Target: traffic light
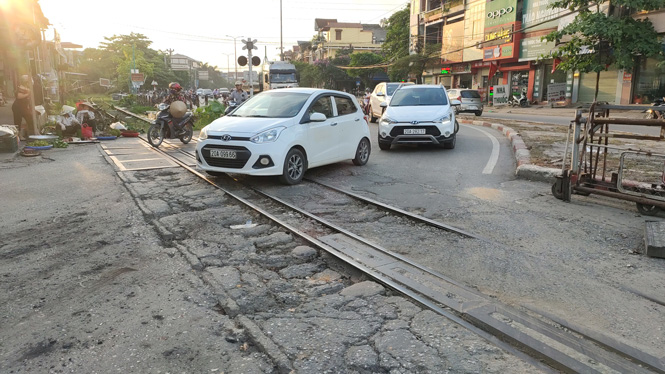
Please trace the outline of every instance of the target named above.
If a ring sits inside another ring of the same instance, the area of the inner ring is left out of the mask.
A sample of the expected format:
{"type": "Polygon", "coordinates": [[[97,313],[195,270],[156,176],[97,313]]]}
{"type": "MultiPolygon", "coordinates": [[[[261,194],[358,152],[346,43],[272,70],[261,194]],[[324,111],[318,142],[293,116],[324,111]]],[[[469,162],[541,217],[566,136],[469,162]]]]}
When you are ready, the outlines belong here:
{"type": "Polygon", "coordinates": [[[451,68],[449,67],[442,67],[441,70],[441,74],[444,75],[450,75],[451,73],[451,68]]]}
{"type": "Polygon", "coordinates": [[[494,87],[492,86],[490,86],[489,91],[489,96],[492,97],[494,93],[493,90],[494,92],[494,87]]]}

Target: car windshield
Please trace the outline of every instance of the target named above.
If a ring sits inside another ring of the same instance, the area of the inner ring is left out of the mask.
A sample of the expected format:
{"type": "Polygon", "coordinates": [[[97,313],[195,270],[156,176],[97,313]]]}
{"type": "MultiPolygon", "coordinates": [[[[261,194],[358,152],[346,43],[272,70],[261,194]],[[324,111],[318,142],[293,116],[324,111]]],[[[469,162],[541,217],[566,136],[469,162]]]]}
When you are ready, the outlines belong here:
{"type": "Polygon", "coordinates": [[[392,98],[390,102],[390,106],[415,106],[438,105],[447,105],[448,101],[442,88],[434,87],[418,87],[416,88],[398,90],[392,98]]]}
{"type": "Polygon", "coordinates": [[[296,73],[292,73],[272,73],[270,74],[270,78],[271,82],[276,83],[297,83],[296,73]]]}
{"type": "Polygon", "coordinates": [[[231,116],[238,117],[256,117],[279,118],[286,118],[293,117],[299,113],[304,104],[311,95],[307,93],[284,92],[276,91],[268,91],[254,96],[237,109],[231,116]]]}
{"type": "Polygon", "coordinates": [[[480,98],[479,92],[472,90],[461,91],[461,97],[464,98],[480,98]]]}
{"type": "Polygon", "coordinates": [[[387,84],[386,87],[387,96],[391,96],[400,85],[401,84],[396,83],[394,84],[387,84]]]}

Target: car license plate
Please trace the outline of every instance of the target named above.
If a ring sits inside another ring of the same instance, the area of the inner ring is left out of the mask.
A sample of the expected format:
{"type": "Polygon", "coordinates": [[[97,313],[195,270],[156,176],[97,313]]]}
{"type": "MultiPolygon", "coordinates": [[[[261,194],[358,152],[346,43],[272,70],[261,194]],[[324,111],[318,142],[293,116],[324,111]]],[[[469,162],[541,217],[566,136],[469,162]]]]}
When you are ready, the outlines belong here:
{"type": "Polygon", "coordinates": [[[425,134],[427,130],[423,129],[404,129],[404,135],[412,135],[425,134]]]}
{"type": "Polygon", "coordinates": [[[210,152],[210,157],[216,158],[235,159],[237,158],[237,154],[236,151],[231,150],[215,149],[211,149],[210,152]]]}
{"type": "Polygon", "coordinates": [[[478,106],[472,105],[468,107],[473,110],[477,110],[479,108],[477,107],[478,106]]]}

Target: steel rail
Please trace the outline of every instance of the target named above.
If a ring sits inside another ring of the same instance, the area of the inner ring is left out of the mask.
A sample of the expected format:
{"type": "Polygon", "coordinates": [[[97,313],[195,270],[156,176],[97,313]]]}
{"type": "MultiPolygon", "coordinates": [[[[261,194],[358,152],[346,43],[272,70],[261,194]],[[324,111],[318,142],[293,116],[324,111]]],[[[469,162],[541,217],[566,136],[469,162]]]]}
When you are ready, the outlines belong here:
{"type": "MultiPolygon", "coordinates": [[[[262,208],[222,187],[206,176],[173,157],[166,152],[157,148],[152,148],[157,152],[170,158],[174,162],[186,170],[205,181],[235,200],[250,208],[321,250],[325,251],[350,266],[361,271],[382,284],[410,298],[476,334],[502,349],[544,371],[554,373],[551,368],[535,358],[503,340],[499,337],[480,328],[463,318],[441,306],[432,300],[373,269],[345,255],[333,247],[290,225],[262,208]]],[[[143,142],[147,142],[147,140],[140,138],[143,142]]],[[[345,231],[341,227],[340,232],[345,231]]]]}
{"type": "Polygon", "coordinates": [[[427,225],[465,236],[469,238],[477,239],[489,242],[489,240],[485,238],[469,233],[463,230],[419,215],[414,213],[409,212],[400,208],[392,206],[386,204],[360,195],[349,191],[343,190],[333,186],[308,178],[304,179],[310,182],[317,184],[329,189],[333,190],[369,204],[374,205],[389,212],[410,218],[419,222],[427,224],[427,225]]]}
{"type": "MultiPolygon", "coordinates": [[[[642,373],[654,372],[665,373],[665,364],[658,358],[617,342],[609,343],[604,335],[589,331],[589,335],[577,331],[580,337],[554,327],[546,321],[506,307],[482,294],[469,289],[465,286],[388,251],[344,229],[260,191],[252,188],[255,192],[297,211],[304,216],[311,218],[339,233],[390,256],[406,264],[414,267],[451,285],[451,289],[457,289],[472,296],[469,305],[455,305],[454,295],[446,296],[436,294],[436,290],[429,289],[429,293],[425,292],[412,282],[389,275],[390,271],[382,271],[367,265],[332,245],[326,243],[296,228],[255,204],[231,192],[163,150],[152,149],[170,158],[179,165],[239,202],[247,206],[281,226],[293,234],[366,274],[377,281],[396,291],[409,297],[430,309],[470,330],[494,344],[541,369],[551,369],[538,360],[543,360],[553,368],[566,372],[582,372],[599,373],[607,371],[642,373]],[[589,361],[603,367],[597,369],[590,366],[589,361]]],[[[395,262],[391,267],[400,267],[395,262]]]]}

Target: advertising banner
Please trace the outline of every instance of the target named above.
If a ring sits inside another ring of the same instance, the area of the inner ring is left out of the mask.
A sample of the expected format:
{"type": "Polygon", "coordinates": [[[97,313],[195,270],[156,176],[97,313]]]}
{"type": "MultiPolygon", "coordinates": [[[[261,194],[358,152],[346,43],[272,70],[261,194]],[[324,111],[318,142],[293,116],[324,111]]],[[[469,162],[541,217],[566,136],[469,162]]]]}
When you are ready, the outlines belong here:
{"type": "Polygon", "coordinates": [[[550,102],[566,101],[566,83],[554,83],[547,86],[548,91],[547,92],[547,101],[550,102]]]}
{"type": "Polygon", "coordinates": [[[496,106],[506,105],[508,104],[509,96],[509,85],[496,85],[494,86],[493,97],[493,105],[496,106]]]}
{"type": "Polygon", "coordinates": [[[511,23],[516,21],[517,13],[517,0],[496,0],[492,1],[487,1],[486,4],[485,29],[492,27],[511,23]]]}
{"type": "Polygon", "coordinates": [[[529,31],[542,30],[552,28],[557,28],[559,21],[554,19],[567,11],[562,8],[550,8],[550,4],[555,2],[557,0],[523,0],[523,8],[522,23],[523,27],[528,27],[534,24],[546,22],[530,29],[529,31]],[[553,20],[549,22],[544,21],[553,20]]]}
{"type": "Polygon", "coordinates": [[[454,62],[462,62],[463,58],[464,36],[464,22],[461,21],[446,25],[443,27],[442,50],[442,56],[441,56],[445,63],[454,62]]]}

